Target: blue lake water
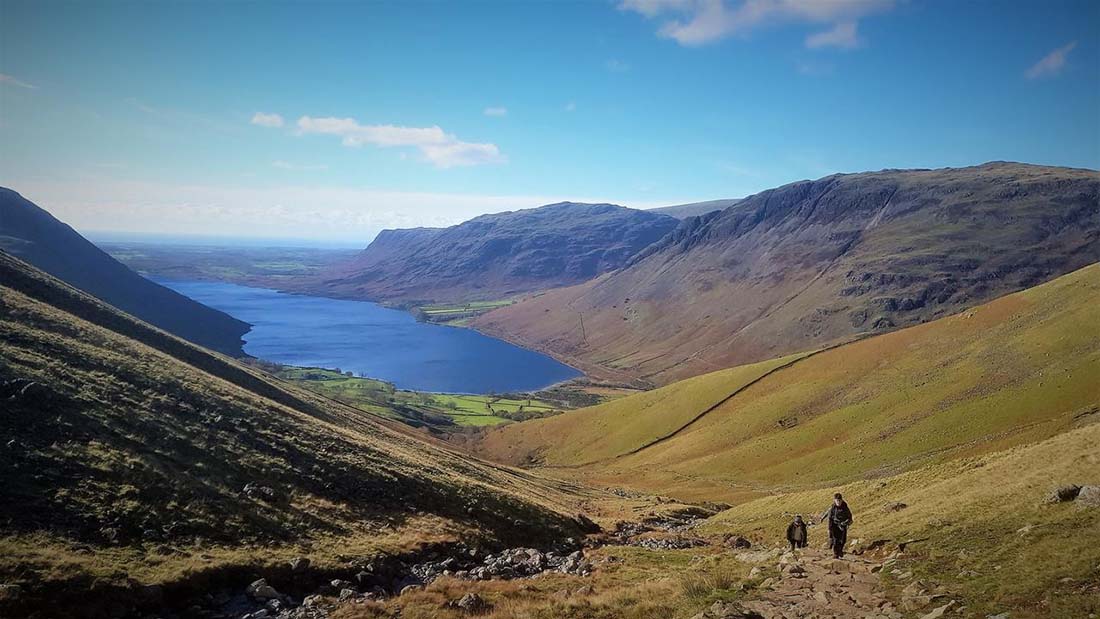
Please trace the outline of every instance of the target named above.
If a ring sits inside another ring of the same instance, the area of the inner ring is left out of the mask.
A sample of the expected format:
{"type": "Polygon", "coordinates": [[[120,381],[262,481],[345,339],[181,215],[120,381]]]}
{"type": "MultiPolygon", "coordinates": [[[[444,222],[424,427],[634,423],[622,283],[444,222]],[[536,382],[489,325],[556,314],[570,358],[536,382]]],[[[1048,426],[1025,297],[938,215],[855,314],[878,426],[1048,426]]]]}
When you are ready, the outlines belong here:
{"type": "Polygon", "coordinates": [[[578,371],[547,356],[470,330],[418,322],[408,313],[365,302],[286,294],[271,290],[217,282],[167,280],[157,278],[156,282],[253,325],[245,340],[244,351],[257,358],[295,366],[337,368],[394,383],[398,388],[433,392],[474,393],[532,391],[581,375],[578,371]]]}

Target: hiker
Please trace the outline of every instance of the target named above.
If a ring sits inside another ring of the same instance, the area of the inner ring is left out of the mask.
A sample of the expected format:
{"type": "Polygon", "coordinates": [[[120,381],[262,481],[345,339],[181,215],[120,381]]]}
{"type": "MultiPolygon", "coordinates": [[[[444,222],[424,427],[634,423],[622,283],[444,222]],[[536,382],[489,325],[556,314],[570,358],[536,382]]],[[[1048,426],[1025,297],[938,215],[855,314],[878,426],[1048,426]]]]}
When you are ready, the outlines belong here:
{"type": "Polygon", "coordinates": [[[840,493],[835,493],[832,506],[822,514],[818,522],[828,520],[830,540],[830,547],[833,551],[835,558],[843,558],[848,528],[853,522],[852,512],[840,493]]]}
{"type": "Polygon", "coordinates": [[[803,520],[801,515],[796,515],[793,521],[788,525],[786,536],[792,551],[798,548],[802,548],[806,547],[808,543],[807,528],[806,524],[803,520]]]}

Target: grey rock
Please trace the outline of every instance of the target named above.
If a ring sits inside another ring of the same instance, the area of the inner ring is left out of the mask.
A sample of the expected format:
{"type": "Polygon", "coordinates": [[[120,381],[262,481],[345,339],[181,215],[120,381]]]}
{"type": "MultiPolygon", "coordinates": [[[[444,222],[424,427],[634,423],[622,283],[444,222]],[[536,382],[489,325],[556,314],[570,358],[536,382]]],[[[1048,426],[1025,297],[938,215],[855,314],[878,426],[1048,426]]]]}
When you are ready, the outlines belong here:
{"type": "Polygon", "coordinates": [[[268,502],[275,502],[281,499],[281,497],[276,490],[270,487],[258,484],[254,482],[248,482],[241,491],[246,496],[253,499],[262,500],[268,502]]]}
{"type": "Polygon", "coordinates": [[[450,603],[452,607],[459,609],[465,612],[472,613],[484,612],[490,608],[489,604],[477,594],[472,592],[465,594],[459,599],[450,603]]]}
{"type": "Polygon", "coordinates": [[[250,584],[246,589],[248,596],[260,601],[265,601],[271,599],[278,599],[283,596],[267,583],[265,579],[260,579],[250,584]]]}
{"type": "Polygon", "coordinates": [[[1091,507],[1093,508],[1100,507],[1100,486],[1090,485],[1086,486],[1082,486],[1074,502],[1083,507],[1091,507]]]}
{"type": "Polygon", "coordinates": [[[1053,504],[1072,501],[1076,499],[1082,487],[1075,484],[1068,484],[1054,488],[1044,502],[1048,504],[1053,504]]]}

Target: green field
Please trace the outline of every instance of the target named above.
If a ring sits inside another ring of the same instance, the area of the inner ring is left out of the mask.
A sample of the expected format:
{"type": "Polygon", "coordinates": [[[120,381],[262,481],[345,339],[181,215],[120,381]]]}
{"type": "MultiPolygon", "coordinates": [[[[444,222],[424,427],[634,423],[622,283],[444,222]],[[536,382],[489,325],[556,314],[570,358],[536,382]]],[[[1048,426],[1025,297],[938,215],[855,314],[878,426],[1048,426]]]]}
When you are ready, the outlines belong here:
{"type": "Polygon", "coordinates": [[[418,426],[442,427],[449,426],[491,426],[518,420],[549,416],[561,411],[564,404],[535,399],[485,395],[440,394],[398,390],[392,384],[376,379],[352,376],[332,370],[286,366],[270,366],[261,362],[262,367],[281,379],[289,381],[325,396],[370,412],[418,426]]]}
{"type": "Polygon", "coordinates": [[[475,301],[461,303],[435,304],[420,306],[414,309],[414,314],[426,321],[450,324],[454,326],[463,326],[469,319],[494,309],[514,304],[514,299],[503,299],[505,300],[475,301]]]}

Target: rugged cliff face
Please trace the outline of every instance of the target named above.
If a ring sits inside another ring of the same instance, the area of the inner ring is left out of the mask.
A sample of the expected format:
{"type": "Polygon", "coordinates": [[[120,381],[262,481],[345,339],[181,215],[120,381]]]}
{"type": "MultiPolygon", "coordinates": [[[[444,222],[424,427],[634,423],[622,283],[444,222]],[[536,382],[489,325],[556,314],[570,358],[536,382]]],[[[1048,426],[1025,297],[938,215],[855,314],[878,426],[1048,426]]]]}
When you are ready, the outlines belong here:
{"type": "Polygon", "coordinates": [[[835,176],[795,183],[751,196],[732,208],[683,221],[677,229],[635,256],[625,268],[589,283],[545,294],[475,320],[476,327],[552,352],[592,372],[623,378],[641,378],[657,383],[934,319],[1065,274],[1100,259],[1100,172],[999,162],[969,168],[932,170],[896,170],[835,176]]]}
{"type": "Polygon", "coordinates": [[[534,209],[487,215],[444,229],[384,230],[357,259],[334,270],[317,288],[319,292],[340,296],[395,302],[484,300],[579,283],[624,265],[632,256],[677,226],[674,217],[606,204],[559,203],[534,209]]]}
{"type": "Polygon", "coordinates": [[[234,356],[244,356],[241,338],[251,326],[220,311],[208,307],[144,278],[105,253],[61,221],[12,190],[0,187],[0,249],[19,257],[38,268],[100,299],[113,306],[174,334],[211,349],[234,356]]]}

